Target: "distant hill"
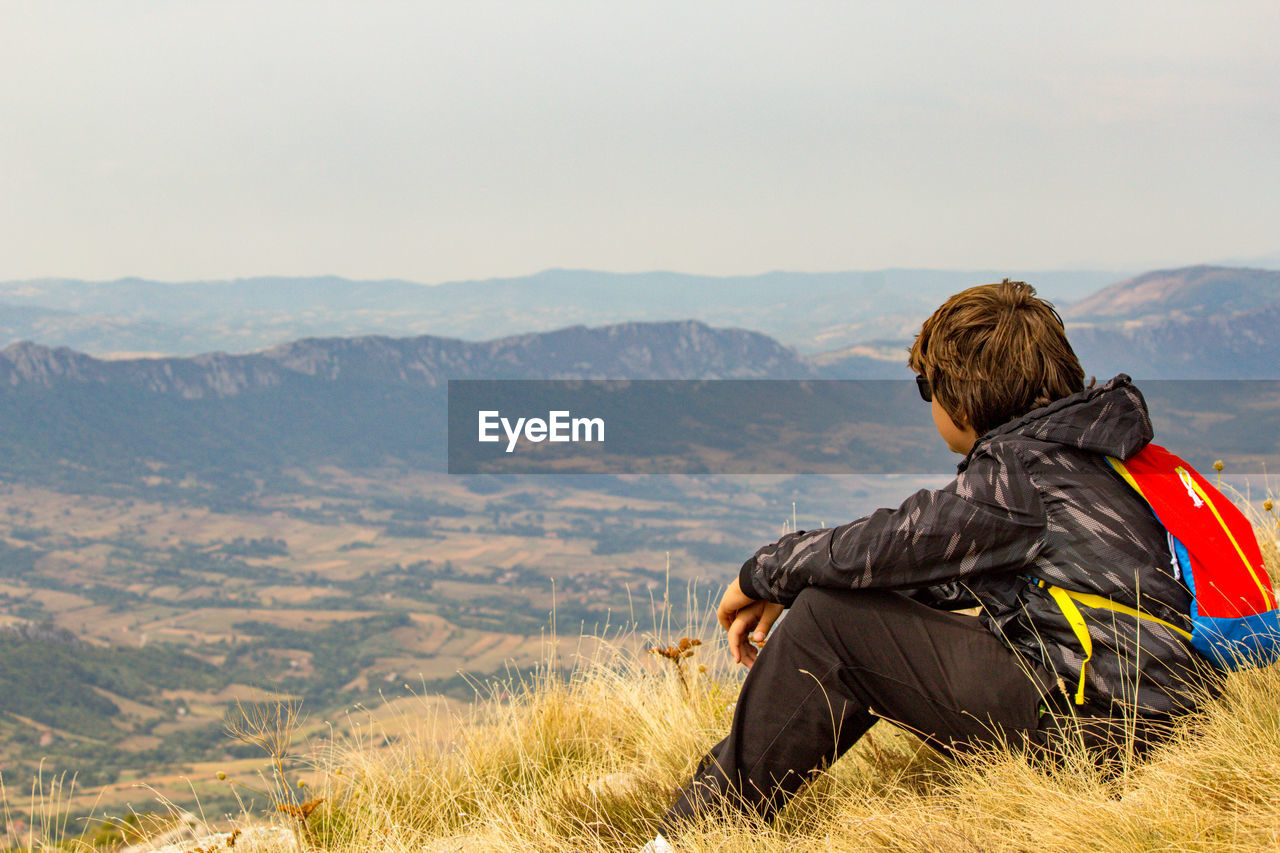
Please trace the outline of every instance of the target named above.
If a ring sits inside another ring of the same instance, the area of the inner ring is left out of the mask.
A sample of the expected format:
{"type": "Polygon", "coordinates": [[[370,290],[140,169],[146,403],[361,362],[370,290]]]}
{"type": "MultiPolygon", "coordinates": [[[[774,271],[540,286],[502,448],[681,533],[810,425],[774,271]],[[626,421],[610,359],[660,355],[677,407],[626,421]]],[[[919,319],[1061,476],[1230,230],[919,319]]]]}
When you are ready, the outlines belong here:
{"type": "Polygon", "coordinates": [[[1190,379],[1272,379],[1280,376],[1280,271],[1206,266],[1156,271],[1114,284],[1063,310],[1071,338],[1088,371],[1104,376],[1121,371],[1147,378],[1190,379]]]}
{"type": "Polygon", "coordinates": [[[908,335],[942,298],[964,287],[1009,276],[1031,280],[1046,294],[1065,303],[1080,298],[1117,279],[1108,271],[1055,272],[894,270],[823,273],[774,272],[761,275],[720,277],[661,272],[619,274],[584,270],[549,270],[527,277],[427,285],[400,280],[353,281],[335,277],[287,278],[269,277],[207,282],[160,282],[131,279],[107,282],[48,279],[0,283],[0,347],[24,339],[100,355],[143,353],[186,355],[212,351],[245,352],[300,338],[433,335],[479,341],[526,333],[550,331],[577,324],[596,326],[627,321],[658,322],[695,318],[713,326],[756,329],[804,353],[835,349],[870,340],[908,335]]]}
{"type": "MultiPolygon", "coordinates": [[[[760,332],[683,320],[571,327],[474,341],[428,335],[304,338],[243,354],[209,353],[188,357],[98,359],[73,349],[23,342],[0,350],[0,471],[82,482],[89,476],[136,480],[150,465],[195,470],[234,480],[250,471],[322,464],[357,466],[400,464],[441,470],[446,423],[445,384],[448,379],[851,379],[911,378],[904,359],[911,336],[877,338],[807,356],[760,332]]],[[[1106,379],[1122,371],[1140,379],[1278,379],[1280,369],[1280,272],[1196,267],[1148,274],[1111,286],[1064,310],[1072,339],[1088,374],[1106,379]]],[[[527,303],[528,283],[506,282],[458,296],[460,304],[487,305],[499,316],[527,303]],[[511,302],[490,301],[502,291],[511,294],[511,302]]],[[[769,282],[779,313],[804,317],[811,330],[839,315],[832,301],[804,301],[769,282]]],[[[921,292],[891,293],[887,278],[870,290],[866,310],[886,310],[886,305],[926,304],[921,292]]],[[[295,281],[264,300],[292,306],[291,292],[305,289],[295,281]]],[[[916,452],[922,445],[914,438],[893,452],[877,449],[880,459],[916,452]]],[[[320,291],[346,298],[353,283],[333,280],[320,291]]],[[[722,310],[751,305],[751,296],[735,300],[725,293],[722,310]]],[[[125,288],[136,297],[152,292],[154,285],[134,282],[125,288]]],[[[1204,391],[1186,392],[1183,404],[1199,409],[1204,391]]],[[[574,285],[585,293],[600,282],[586,275],[574,285]]],[[[835,275],[820,286],[847,286],[835,275]]],[[[388,283],[403,293],[419,285],[388,283]]],[[[37,308],[27,313],[42,321],[49,315],[37,308]]],[[[232,288],[247,300],[245,285],[232,288]]],[[[944,275],[932,284],[950,287],[944,275]]]]}
{"type": "MultiPolygon", "coordinates": [[[[1071,305],[1061,307],[1070,338],[1088,374],[1106,378],[1121,372],[1148,379],[1280,379],[1280,271],[1201,266],[1150,272],[1107,287],[1071,305]]],[[[904,360],[912,338],[906,334],[898,339],[865,342],[813,356],[811,361],[824,377],[863,376],[869,378],[892,378],[909,376],[904,360]]]]}
{"type": "Polygon", "coordinates": [[[1229,315],[1249,311],[1280,303],[1280,271],[1206,266],[1198,266],[1182,269],[1155,271],[1114,284],[1066,308],[1062,313],[1067,321],[1098,323],[1150,324],[1166,321],[1229,315]]]}
{"type": "Polygon", "coordinates": [[[731,379],[806,378],[815,375],[812,366],[790,349],[759,332],[711,327],[699,321],[687,320],[675,322],[623,323],[594,328],[578,326],[542,333],[524,334],[481,343],[430,337],[399,339],[382,338],[303,340],[263,350],[260,356],[297,372],[334,379],[340,376],[421,382],[434,386],[450,378],[561,379],[592,378],[660,379],[731,379]]]}
{"type": "Polygon", "coordinates": [[[1136,364],[1168,373],[1158,350],[1174,345],[1190,364],[1201,345],[1210,347],[1205,363],[1229,365],[1234,358],[1257,365],[1267,353],[1250,343],[1255,313],[1280,300],[1280,271],[1212,266],[1150,272],[1115,283],[1116,275],[1103,271],[1049,272],[891,270],[837,273],[771,273],[757,276],[715,277],[662,272],[625,274],[553,269],[531,276],[428,286],[400,280],[352,281],[335,277],[242,279],[231,281],[168,283],[130,279],[100,283],[55,279],[0,283],[0,347],[22,340],[115,358],[144,354],[248,353],[306,338],[437,337],[477,343],[561,330],[574,325],[596,327],[620,322],[671,322],[694,318],[710,326],[753,329],[815,360],[810,367],[824,376],[901,376],[901,355],[925,316],[945,297],[967,286],[1008,276],[1027,279],[1058,306],[1074,332],[1094,353],[1086,355],[1096,373],[1136,364]],[[1211,340],[1177,343],[1179,336],[1204,334],[1207,328],[1166,326],[1159,334],[1136,334],[1134,328],[1239,315],[1242,341],[1210,328],[1211,340]]]}
{"type": "Polygon", "coordinates": [[[1138,377],[1164,379],[1212,379],[1217,380],[1280,379],[1280,301],[1257,309],[1233,314],[1131,323],[1121,326],[1069,325],[1069,336],[1088,372],[1106,376],[1122,371],[1138,377]]]}
{"type": "Polygon", "coordinates": [[[911,379],[912,373],[906,362],[911,342],[910,337],[895,341],[870,341],[841,349],[814,355],[809,360],[823,378],[838,379],[856,378],[865,379],[911,379]]]}
{"type": "MultiPolygon", "coordinates": [[[[445,389],[449,379],[909,379],[902,345],[886,341],[806,359],[761,333],[684,321],[577,327],[476,343],[432,336],[305,339],[248,354],[102,360],[68,349],[21,342],[0,352],[0,472],[83,484],[86,477],[135,481],[160,468],[229,481],[249,479],[250,473],[329,465],[363,468],[390,465],[444,471],[448,417],[445,389]]],[[[904,431],[920,401],[906,383],[882,389],[761,388],[755,401],[706,394],[645,398],[645,417],[657,426],[633,446],[649,448],[664,435],[731,437],[748,423],[758,447],[808,453],[849,470],[911,470],[919,459],[935,464],[932,430],[904,431]]],[[[1273,377],[1280,307],[1248,314],[1117,329],[1089,326],[1071,331],[1088,371],[1104,379],[1123,371],[1140,378],[1273,377]]],[[[1219,382],[1211,403],[1204,388],[1173,387],[1158,391],[1181,411],[1212,409],[1218,422],[1235,417],[1247,400],[1219,382]]],[[[1272,452],[1271,429],[1258,426],[1272,406],[1269,402],[1233,427],[1242,445],[1272,452]]],[[[1273,389],[1248,390],[1248,401],[1273,389]]],[[[1199,420],[1175,429],[1197,431],[1199,420]]]]}
{"type": "Polygon", "coordinates": [[[0,385],[11,389],[56,388],[88,384],[137,389],[188,399],[226,397],[310,379],[334,383],[386,382],[438,388],[451,378],[556,379],[593,378],[646,379],[696,379],[809,378],[816,374],[811,364],[764,334],[737,329],[715,329],[697,321],[657,323],[624,323],[592,329],[576,326],[551,332],[515,336],[479,343],[429,336],[397,339],[379,336],[299,340],[248,354],[207,353],[191,357],[140,358],[103,360],[64,347],[52,348],[25,341],[0,350],[0,385]]]}
{"type": "Polygon", "coordinates": [[[22,324],[41,321],[46,318],[70,316],[71,312],[61,311],[30,305],[17,305],[0,303],[0,334],[13,334],[12,329],[20,328],[22,324]]]}
{"type": "Polygon", "coordinates": [[[65,348],[53,349],[28,342],[12,345],[0,352],[0,473],[38,475],[45,479],[82,479],[87,470],[114,478],[135,478],[150,465],[213,472],[232,479],[247,471],[278,470],[291,465],[331,464],[365,466],[396,462],[442,470],[446,424],[445,387],[448,379],[771,379],[816,377],[814,367],[787,348],[759,333],[688,322],[628,323],[592,329],[578,327],[476,343],[436,337],[307,339],[246,355],[206,354],[189,358],[102,360],[65,348]]]}

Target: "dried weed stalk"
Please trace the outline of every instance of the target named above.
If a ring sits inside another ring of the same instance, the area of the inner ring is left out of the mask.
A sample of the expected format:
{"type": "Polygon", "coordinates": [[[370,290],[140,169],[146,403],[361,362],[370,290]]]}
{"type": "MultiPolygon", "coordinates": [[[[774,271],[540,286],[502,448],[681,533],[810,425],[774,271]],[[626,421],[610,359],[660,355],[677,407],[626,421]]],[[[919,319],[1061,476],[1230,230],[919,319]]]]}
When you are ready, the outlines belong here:
{"type": "MultiPolygon", "coordinates": [[[[274,805],[276,811],[287,816],[299,850],[311,849],[315,846],[308,822],[311,812],[322,803],[322,797],[299,803],[293,792],[295,787],[289,783],[285,766],[294,738],[305,718],[301,711],[301,703],[296,701],[244,703],[236,699],[236,715],[228,721],[225,727],[227,734],[236,740],[264,751],[268,757],[275,777],[267,790],[260,790],[234,779],[232,783],[264,796],[274,805]]],[[[296,787],[300,789],[305,788],[305,783],[299,780],[296,787]]],[[[228,777],[220,772],[217,777],[222,780],[228,777]]],[[[234,838],[229,838],[228,846],[234,845],[234,838]]]]}
{"type": "Polygon", "coordinates": [[[701,640],[685,636],[681,638],[677,645],[669,645],[665,647],[651,647],[646,650],[651,654],[671,661],[675,668],[687,700],[692,696],[689,676],[687,670],[687,660],[694,655],[695,647],[702,644],[701,640]]]}

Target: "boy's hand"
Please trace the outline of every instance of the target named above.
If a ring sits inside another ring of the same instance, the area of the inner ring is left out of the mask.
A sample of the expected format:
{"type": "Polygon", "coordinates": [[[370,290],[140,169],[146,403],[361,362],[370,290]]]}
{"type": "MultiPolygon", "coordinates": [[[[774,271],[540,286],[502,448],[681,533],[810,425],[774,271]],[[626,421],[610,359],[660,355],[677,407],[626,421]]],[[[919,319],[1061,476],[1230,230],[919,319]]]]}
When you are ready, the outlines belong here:
{"type": "Polygon", "coordinates": [[[749,668],[754,664],[759,652],[758,646],[764,643],[773,624],[784,610],[782,605],[764,601],[756,601],[739,611],[728,631],[729,644],[734,656],[735,661],[749,668]],[[747,642],[747,632],[750,632],[750,642],[747,642]]]}
{"type": "Polygon", "coordinates": [[[741,591],[738,579],[736,578],[727,586],[717,610],[717,618],[722,629],[728,631],[738,611],[756,602],[741,591]]]}
{"type": "Polygon", "coordinates": [[[747,641],[747,633],[751,632],[751,641],[760,644],[764,642],[773,624],[784,609],[780,604],[752,599],[743,594],[736,579],[726,589],[717,612],[718,621],[727,632],[729,647],[735,661],[750,668],[756,659],[758,652],[757,648],[747,641]]]}

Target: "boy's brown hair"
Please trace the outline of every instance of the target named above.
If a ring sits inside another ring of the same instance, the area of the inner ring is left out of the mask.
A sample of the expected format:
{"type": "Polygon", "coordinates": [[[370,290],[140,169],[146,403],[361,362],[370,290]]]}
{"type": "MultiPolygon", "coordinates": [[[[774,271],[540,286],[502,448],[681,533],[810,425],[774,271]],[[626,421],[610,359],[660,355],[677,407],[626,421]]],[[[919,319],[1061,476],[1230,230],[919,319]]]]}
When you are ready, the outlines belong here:
{"type": "Polygon", "coordinates": [[[909,367],[928,380],[934,396],[959,427],[972,427],[979,436],[1024,413],[1084,389],[1084,372],[1066,337],[1063,321],[1050,303],[1035,296],[1035,290],[1029,284],[1005,280],[1000,283],[972,287],[952,296],[925,321],[910,350],[909,367]]]}

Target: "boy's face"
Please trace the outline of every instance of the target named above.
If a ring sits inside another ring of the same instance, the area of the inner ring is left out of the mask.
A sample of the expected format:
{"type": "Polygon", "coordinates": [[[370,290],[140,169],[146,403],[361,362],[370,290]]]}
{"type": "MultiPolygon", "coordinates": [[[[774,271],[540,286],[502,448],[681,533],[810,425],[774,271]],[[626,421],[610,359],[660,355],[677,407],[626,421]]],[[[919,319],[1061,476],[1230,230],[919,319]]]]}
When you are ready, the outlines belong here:
{"type": "Polygon", "coordinates": [[[936,428],[950,450],[958,454],[967,455],[972,448],[978,436],[972,427],[967,426],[962,428],[955,423],[951,417],[941,405],[935,395],[931,402],[931,411],[936,428]]]}

